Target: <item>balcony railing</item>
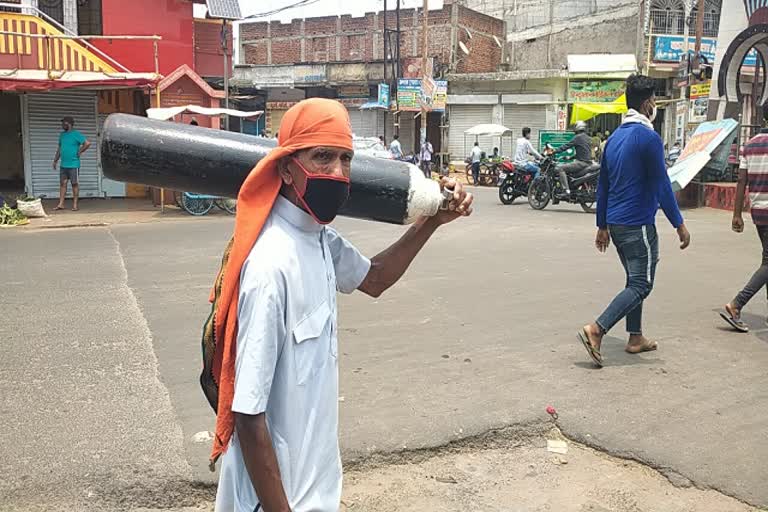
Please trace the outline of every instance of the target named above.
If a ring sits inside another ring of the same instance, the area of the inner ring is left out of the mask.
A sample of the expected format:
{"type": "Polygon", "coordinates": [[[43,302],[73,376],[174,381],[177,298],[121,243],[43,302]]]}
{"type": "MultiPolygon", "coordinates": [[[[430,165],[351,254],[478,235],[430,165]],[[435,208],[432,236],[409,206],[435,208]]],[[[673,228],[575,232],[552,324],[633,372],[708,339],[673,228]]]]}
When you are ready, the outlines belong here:
{"type": "MultiPolygon", "coordinates": [[[[650,15],[650,24],[649,29],[652,34],[663,35],[683,35],[685,32],[686,16],[684,10],[670,10],[652,9],[650,15]]],[[[718,34],[720,19],[720,14],[712,12],[708,12],[704,14],[704,26],[703,37],[716,38],[718,34]]],[[[695,34],[698,14],[695,10],[688,19],[689,27],[688,31],[690,36],[695,34]]]]}
{"type": "Polygon", "coordinates": [[[102,60],[110,67],[123,72],[131,72],[127,68],[86,40],[81,38],[76,34],[48,15],[36,7],[28,5],[0,2],[0,12],[14,13],[38,18],[43,22],[39,25],[48,26],[47,33],[71,36],[71,40],[82,46],[102,60]]]}

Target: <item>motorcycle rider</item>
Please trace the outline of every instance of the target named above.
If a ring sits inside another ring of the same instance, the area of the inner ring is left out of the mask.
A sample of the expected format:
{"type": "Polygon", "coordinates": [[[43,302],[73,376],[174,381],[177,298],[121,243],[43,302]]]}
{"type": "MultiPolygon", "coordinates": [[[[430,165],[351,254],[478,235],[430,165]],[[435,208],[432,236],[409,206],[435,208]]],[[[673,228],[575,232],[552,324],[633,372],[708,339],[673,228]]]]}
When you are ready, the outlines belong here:
{"type": "Polygon", "coordinates": [[[543,158],[541,154],[536,151],[530,141],[531,133],[531,129],[525,126],[522,130],[522,137],[517,139],[516,146],[516,150],[513,162],[516,166],[522,167],[526,171],[532,174],[537,175],[540,170],[540,166],[531,161],[529,157],[532,156],[537,160],[541,160],[543,158]]]}
{"type": "Polygon", "coordinates": [[[587,168],[593,163],[591,156],[592,141],[590,137],[587,133],[587,124],[583,121],[578,121],[574,126],[574,130],[576,134],[572,140],[556,149],[555,154],[562,153],[574,147],[576,154],[576,158],[573,162],[561,165],[558,169],[562,186],[565,191],[566,195],[570,195],[569,175],[575,175],[587,168]]]}

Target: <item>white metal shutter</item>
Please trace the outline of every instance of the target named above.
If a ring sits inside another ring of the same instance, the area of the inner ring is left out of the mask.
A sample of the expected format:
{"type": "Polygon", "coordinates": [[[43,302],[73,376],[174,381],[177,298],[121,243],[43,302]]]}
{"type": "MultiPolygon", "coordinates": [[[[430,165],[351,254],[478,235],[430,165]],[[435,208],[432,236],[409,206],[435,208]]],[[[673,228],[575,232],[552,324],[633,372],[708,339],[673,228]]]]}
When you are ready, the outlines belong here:
{"type": "Polygon", "coordinates": [[[383,134],[383,116],[379,111],[373,110],[362,110],[355,107],[348,109],[352,130],[355,137],[377,137],[383,134]]]}
{"type": "Polygon", "coordinates": [[[531,130],[531,141],[534,147],[538,150],[539,131],[546,129],[547,123],[547,109],[546,105],[528,105],[508,104],[504,106],[504,114],[503,125],[512,130],[512,137],[504,136],[501,150],[503,155],[507,157],[514,157],[514,151],[513,145],[517,139],[522,136],[522,128],[528,126],[531,130]]]}
{"type": "MultiPolygon", "coordinates": [[[[475,136],[467,136],[465,146],[465,131],[479,124],[486,124],[493,123],[493,105],[449,105],[448,149],[451,161],[463,161],[468,157],[475,142],[475,136]]],[[[493,137],[477,137],[481,149],[491,155],[494,144],[498,144],[498,138],[494,141],[493,137]]]]}
{"type": "Polygon", "coordinates": [[[59,136],[61,132],[61,119],[67,115],[76,119],[74,128],[79,131],[92,143],[92,147],[81,156],[81,167],[79,177],[80,197],[101,197],[98,163],[97,124],[97,105],[96,92],[82,92],[62,91],[27,95],[28,137],[31,173],[30,193],[37,196],[43,194],[49,198],[59,198],[59,172],[52,170],[52,163],[58,147],[59,136]]]}

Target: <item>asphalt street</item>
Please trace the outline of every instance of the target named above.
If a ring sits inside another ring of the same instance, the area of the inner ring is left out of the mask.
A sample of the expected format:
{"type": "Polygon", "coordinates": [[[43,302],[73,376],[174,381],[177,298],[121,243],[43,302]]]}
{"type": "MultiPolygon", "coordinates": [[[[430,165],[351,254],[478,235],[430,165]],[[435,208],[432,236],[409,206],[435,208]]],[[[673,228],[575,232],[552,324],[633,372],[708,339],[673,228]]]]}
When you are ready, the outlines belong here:
{"type": "MultiPolygon", "coordinates": [[[[552,206],[540,213],[522,202],[502,207],[492,189],[479,189],[475,215],[441,229],[424,250],[401,282],[377,301],[360,294],[340,298],[341,445],[347,464],[373,453],[429,448],[510,425],[537,425],[549,420],[546,405],[557,407],[560,427],[569,437],[619,456],[632,458],[657,468],[677,484],[712,488],[755,505],[768,507],[768,332],[765,295],[761,292],[745,310],[752,333],[743,335],[728,331],[716,312],[746,281],[760,262],[760,246],[751,224],[742,236],[731,234],[729,214],[708,209],[684,212],[694,241],[685,253],[678,249],[674,230],[659,216],[661,255],[656,287],[645,307],[645,334],[659,341],[660,351],[636,356],[623,353],[623,325],[616,327],[604,344],[605,369],[594,370],[576,336],[577,329],[597,316],[625,281],[615,252],[599,255],[594,248],[594,217],[570,206],[552,206]]],[[[207,296],[233,225],[230,218],[75,229],[0,232],[0,278],[3,344],[0,378],[0,501],[20,510],[57,503],[60,509],[98,510],[190,505],[211,494],[216,475],[208,471],[209,442],[196,442],[195,436],[213,429],[214,417],[199,388],[201,329],[209,311],[207,296]]],[[[398,238],[405,228],[341,218],[335,226],[369,256],[398,238]]]]}

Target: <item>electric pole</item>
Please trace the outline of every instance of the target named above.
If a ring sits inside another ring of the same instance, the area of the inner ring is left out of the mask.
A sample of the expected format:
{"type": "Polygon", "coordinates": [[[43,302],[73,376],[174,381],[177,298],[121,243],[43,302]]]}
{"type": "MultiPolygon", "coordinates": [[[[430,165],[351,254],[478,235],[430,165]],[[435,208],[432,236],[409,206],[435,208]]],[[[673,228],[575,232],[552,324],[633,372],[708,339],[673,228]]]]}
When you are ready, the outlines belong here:
{"type": "Polygon", "coordinates": [[[699,56],[700,54],[704,28],[705,4],[705,0],[698,0],[697,15],[696,33],[695,48],[695,58],[694,62],[698,65],[700,65],[700,61],[699,56]]]}
{"type": "MultiPolygon", "coordinates": [[[[426,86],[432,78],[428,64],[429,57],[428,56],[428,0],[423,0],[423,42],[422,51],[423,55],[422,70],[422,91],[424,91],[426,86]]],[[[422,98],[421,117],[421,123],[419,144],[427,139],[427,129],[428,107],[426,103],[426,98],[422,98]]],[[[419,153],[421,147],[419,145],[419,153]]]]}

